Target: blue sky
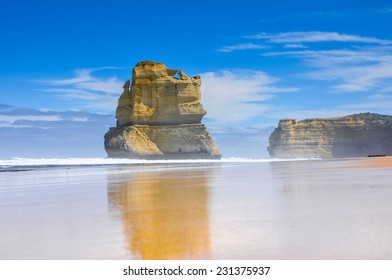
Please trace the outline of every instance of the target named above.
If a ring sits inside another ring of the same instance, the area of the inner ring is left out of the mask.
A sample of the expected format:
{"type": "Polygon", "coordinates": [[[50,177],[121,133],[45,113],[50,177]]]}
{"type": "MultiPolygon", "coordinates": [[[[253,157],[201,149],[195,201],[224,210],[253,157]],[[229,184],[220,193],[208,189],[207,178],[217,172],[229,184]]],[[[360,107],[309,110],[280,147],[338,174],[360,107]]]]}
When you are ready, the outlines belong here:
{"type": "Polygon", "coordinates": [[[163,62],[169,67],[185,70],[188,75],[200,74],[202,78],[202,102],[208,113],[204,120],[225,156],[266,156],[267,137],[280,118],[332,117],[361,112],[392,114],[392,5],[389,1],[134,1],[2,1],[0,9],[0,115],[0,157],[23,156],[105,156],[102,144],[102,136],[110,125],[115,123],[113,115],[123,82],[131,77],[131,69],[138,61],[151,60],[163,62]],[[79,142],[70,140],[58,131],[68,131],[76,139],[86,139],[79,142]],[[43,143],[48,147],[44,151],[38,147],[43,143]],[[20,139],[31,139],[28,146],[20,139]],[[54,144],[62,142],[61,148],[54,144]]]}

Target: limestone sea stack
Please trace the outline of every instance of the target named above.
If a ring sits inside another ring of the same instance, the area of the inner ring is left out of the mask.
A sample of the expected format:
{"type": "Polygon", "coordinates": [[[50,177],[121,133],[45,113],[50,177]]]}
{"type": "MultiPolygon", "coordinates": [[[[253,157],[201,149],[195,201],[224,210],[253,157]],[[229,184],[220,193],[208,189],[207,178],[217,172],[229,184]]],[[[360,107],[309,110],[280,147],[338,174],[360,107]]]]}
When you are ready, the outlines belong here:
{"type": "Polygon", "coordinates": [[[142,61],[135,66],[132,73],[132,82],[126,81],[123,87],[123,92],[118,101],[118,106],[116,112],[117,126],[111,128],[105,135],[105,149],[110,157],[133,158],[220,158],[221,156],[206,128],[201,121],[206,112],[200,102],[201,95],[200,91],[201,81],[200,76],[189,77],[183,71],[167,68],[164,64],[150,61],[142,61]]]}
{"type": "Polygon", "coordinates": [[[267,148],[271,157],[284,158],[325,158],[348,157],[359,157],[373,155],[392,155],[392,116],[383,115],[371,113],[361,113],[343,117],[331,118],[322,118],[308,119],[300,121],[293,119],[284,119],[279,121],[279,125],[272,133],[269,138],[269,147],[267,148]]]}

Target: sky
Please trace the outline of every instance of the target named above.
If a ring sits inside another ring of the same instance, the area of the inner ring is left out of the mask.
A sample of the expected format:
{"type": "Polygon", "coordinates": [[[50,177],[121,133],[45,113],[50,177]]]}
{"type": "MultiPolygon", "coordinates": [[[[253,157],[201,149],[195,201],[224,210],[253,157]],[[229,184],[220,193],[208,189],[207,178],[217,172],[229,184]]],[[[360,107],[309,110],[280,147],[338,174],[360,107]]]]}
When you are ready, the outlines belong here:
{"type": "Polygon", "coordinates": [[[200,75],[202,79],[202,103],[208,113],[203,119],[224,157],[267,157],[268,136],[281,118],[299,118],[334,117],[364,112],[392,114],[392,3],[388,1],[334,1],[219,1],[121,1],[25,1],[1,1],[0,11],[0,158],[17,157],[104,157],[103,136],[110,126],[115,126],[114,113],[123,83],[130,78],[132,69],[137,62],[147,60],[162,62],[168,67],[182,70],[189,75],[200,75]]]}

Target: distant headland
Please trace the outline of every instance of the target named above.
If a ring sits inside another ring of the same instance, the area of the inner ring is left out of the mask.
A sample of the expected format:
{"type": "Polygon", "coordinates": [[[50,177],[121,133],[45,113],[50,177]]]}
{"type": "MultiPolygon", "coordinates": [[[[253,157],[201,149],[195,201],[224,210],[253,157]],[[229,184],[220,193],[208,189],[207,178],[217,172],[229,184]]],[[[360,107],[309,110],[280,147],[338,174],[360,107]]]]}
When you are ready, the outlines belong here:
{"type": "Polygon", "coordinates": [[[133,158],[221,158],[220,153],[206,128],[200,121],[206,113],[200,102],[201,95],[200,90],[201,80],[200,76],[189,77],[183,71],[165,67],[163,63],[148,61],[138,62],[132,72],[132,81],[126,81],[123,87],[123,92],[119,99],[116,114],[117,124],[105,134],[105,149],[110,157],[133,158]]]}
{"type": "Polygon", "coordinates": [[[269,147],[267,148],[271,157],[284,158],[325,158],[348,157],[365,157],[371,155],[392,155],[392,116],[383,115],[371,113],[361,113],[342,117],[332,118],[317,118],[298,121],[291,119],[286,119],[280,120],[278,126],[269,137],[269,147]]]}

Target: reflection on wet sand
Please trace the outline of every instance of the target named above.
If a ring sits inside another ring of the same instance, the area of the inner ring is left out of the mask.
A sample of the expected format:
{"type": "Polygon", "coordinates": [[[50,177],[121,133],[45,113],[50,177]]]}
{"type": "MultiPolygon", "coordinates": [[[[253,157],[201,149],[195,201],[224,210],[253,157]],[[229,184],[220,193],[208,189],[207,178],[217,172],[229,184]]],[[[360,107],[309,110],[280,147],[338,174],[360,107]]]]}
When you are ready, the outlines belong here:
{"type": "MultiPolygon", "coordinates": [[[[391,255],[391,207],[390,198],[391,190],[387,182],[388,174],[382,169],[370,168],[364,169],[346,168],[353,165],[348,159],[339,161],[290,162],[282,163],[270,163],[271,173],[275,182],[280,182],[280,195],[274,204],[279,204],[280,218],[280,224],[273,223],[275,234],[278,238],[281,250],[276,252],[277,258],[308,259],[389,259],[391,255]]],[[[358,159],[354,164],[358,165],[362,162],[358,159]]]]}
{"type": "Polygon", "coordinates": [[[150,172],[131,174],[120,184],[113,184],[114,180],[109,180],[108,195],[111,204],[121,211],[125,237],[129,251],[133,257],[144,259],[205,259],[210,257],[210,241],[208,187],[208,170],[195,170],[184,173],[178,172],[150,172]]]}

